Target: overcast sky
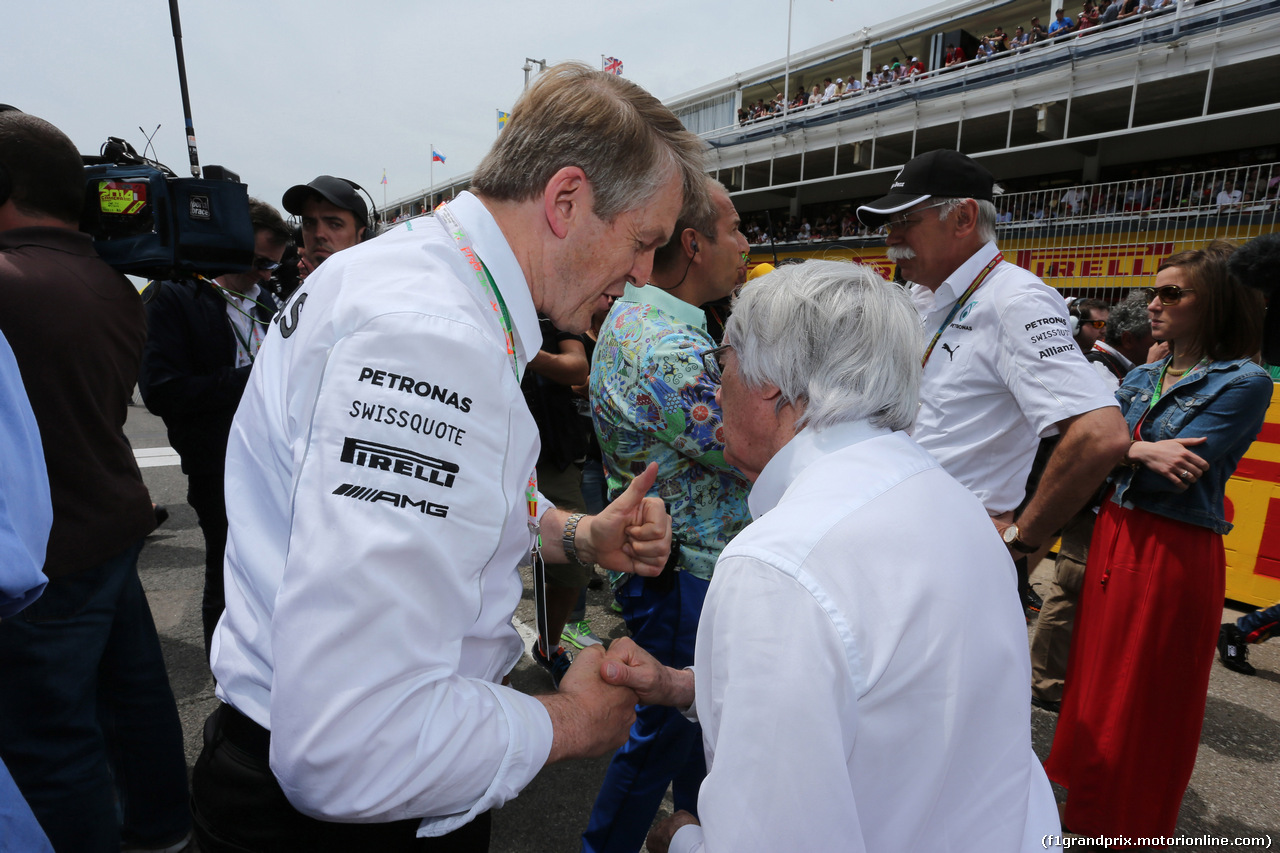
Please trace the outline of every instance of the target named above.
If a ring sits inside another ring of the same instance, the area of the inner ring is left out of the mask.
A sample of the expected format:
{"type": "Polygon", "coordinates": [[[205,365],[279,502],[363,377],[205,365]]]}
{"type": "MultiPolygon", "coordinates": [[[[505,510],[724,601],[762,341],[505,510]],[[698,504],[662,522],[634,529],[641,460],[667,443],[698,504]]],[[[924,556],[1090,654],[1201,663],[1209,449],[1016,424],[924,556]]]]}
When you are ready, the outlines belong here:
{"type": "MultiPolygon", "coordinates": [[[[509,110],[522,90],[524,58],[584,61],[599,68],[601,53],[623,59],[625,75],[663,100],[786,55],[787,0],[609,2],[605,0],[477,0],[447,3],[430,0],[180,0],[183,47],[201,165],[220,164],[238,172],[253,195],[279,206],[284,189],[325,173],[351,178],[368,189],[381,208],[385,168],[389,201],[427,187],[431,144],[447,157],[446,165],[435,164],[435,181],[471,171],[496,136],[496,109],[509,110]]],[[[95,153],[108,136],[124,137],[141,152],[146,134],[161,126],[154,140],[155,158],[188,176],[181,97],[167,0],[53,0],[41,3],[12,1],[5,6],[5,49],[0,52],[0,101],[48,119],[67,133],[83,153],[95,153]]],[[[928,5],[924,0],[907,0],[889,5],[871,0],[795,0],[791,48],[799,51],[928,5]]]]}

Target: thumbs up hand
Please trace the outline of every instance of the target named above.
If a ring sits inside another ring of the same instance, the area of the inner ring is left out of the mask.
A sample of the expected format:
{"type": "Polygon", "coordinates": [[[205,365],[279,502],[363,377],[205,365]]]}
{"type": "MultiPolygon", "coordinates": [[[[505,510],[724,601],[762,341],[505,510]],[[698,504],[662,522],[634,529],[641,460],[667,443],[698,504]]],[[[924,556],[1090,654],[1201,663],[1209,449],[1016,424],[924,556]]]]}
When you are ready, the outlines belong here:
{"type": "Polygon", "coordinates": [[[576,542],[579,556],[584,562],[593,562],[606,569],[648,576],[658,576],[666,563],[671,547],[671,520],[662,501],[655,497],[645,497],[657,478],[657,464],[651,463],[629,486],[626,491],[610,504],[597,516],[585,518],[579,523],[576,542]]]}

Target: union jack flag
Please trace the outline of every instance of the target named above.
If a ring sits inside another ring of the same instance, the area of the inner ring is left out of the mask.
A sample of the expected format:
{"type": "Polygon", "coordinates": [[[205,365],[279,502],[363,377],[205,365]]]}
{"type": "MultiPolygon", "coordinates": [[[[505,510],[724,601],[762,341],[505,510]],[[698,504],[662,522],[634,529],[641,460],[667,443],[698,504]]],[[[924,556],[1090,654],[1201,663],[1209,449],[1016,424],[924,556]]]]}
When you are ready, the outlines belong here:
{"type": "Polygon", "coordinates": [[[603,69],[605,72],[621,76],[623,69],[623,63],[620,59],[612,57],[605,57],[603,60],[603,69]]]}

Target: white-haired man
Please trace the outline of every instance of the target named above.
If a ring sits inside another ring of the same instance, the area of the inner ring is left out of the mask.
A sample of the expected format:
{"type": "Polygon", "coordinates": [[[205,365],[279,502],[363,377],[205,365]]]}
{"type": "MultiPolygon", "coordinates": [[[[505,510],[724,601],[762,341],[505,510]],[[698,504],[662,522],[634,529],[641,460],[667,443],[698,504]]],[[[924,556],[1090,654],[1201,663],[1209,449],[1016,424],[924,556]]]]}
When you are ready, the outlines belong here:
{"type": "Polygon", "coordinates": [[[668,557],[671,525],[659,501],[644,498],[652,472],[594,518],[548,507],[536,490],[537,430],[518,383],[541,344],[539,312],[565,331],[584,331],[609,296],[648,279],[654,251],[669,239],[686,192],[702,192],[701,145],[664,106],[633,83],[577,64],[550,68],[524,95],[465,193],[434,214],[330,257],[291,297],[262,347],[232,428],[227,458],[228,519],[226,612],[216,631],[211,662],[221,701],[193,775],[193,808],[202,850],[487,850],[489,810],[514,797],[547,762],[608,751],[625,741],[635,697],[598,680],[599,649],[584,650],[552,696],[529,697],[501,684],[524,650],[510,619],[523,589],[517,567],[538,539],[548,560],[594,562],[611,569],[658,574],[668,557]]]}
{"type": "MultiPolygon", "coordinates": [[[[1021,557],[1036,552],[1088,498],[1126,451],[1129,439],[1115,400],[1073,342],[1065,302],[1058,293],[1027,271],[1005,260],[995,242],[995,180],[985,168],[959,152],[941,149],[915,157],[897,174],[887,196],[857,209],[860,220],[870,228],[888,227],[888,255],[908,283],[924,332],[921,404],[912,436],[981,501],[1012,552],[1021,557]],[[1033,497],[1016,519],[1040,438],[1057,433],[1062,436],[1033,497]]],[[[1018,577],[1024,600],[1038,610],[1038,599],[1031,595],[1022,558],[1018,577]]]]}
{"type": "MultiPolygon", "coordinates": [[[[631,638],[665,664],[678,667],[692,664],[699,614],[719,553],[748,522],[747,481],[725,460],[716,378],[707,374],[702,355],[715,346],[701,306],[729,296],[746,277],[747,242],[739,229],[740,219],[726,188],[705,178],[708,194],[685,205],[671,240],[656,253],[650,287],[632,288],[613,306],[600,331],[590,377],[593,419],[612,496],[622,493],[652,461],[659,466],[652,492],[663,499],[672,517],[674,553],[667,571],[657,578],[610,575],[631,638]]],[[[641,707],[627,743],[614,754],[583,835],[581,853],[629,853],[639,848],[669,787],[676,808],[695,809],[699,786],[705,772],[698,728],[668,707],[641,707]]]]}
{"type": "Polygon", "coordinates": [[[754,483],[749,501],[754,520],[721,554],[703,612],[693,673],[657,666],[634,645],[614,648],[624,660],[603,663],[602,678],[634,687],[642,700],[690,705],[702,724],[708,771],[698,799],[699,819],[681,811],[654,829],[648,850],[817,851],[1022,851],[1041,848],[1041,839],[1059,832],[1053,793],[1030,743],[1026,638],[1013,585],[1013,566],[978,501],[907,435],[918,400],[920,329],[908,295],[867,268],[838,262],[812,262],[784,268],[744,287],[728,324],[724,346],[708,355],[723,372],[721,391],[727,457],[754,483]],[[913,534],[907,521],[928,527],[928,535],[913,534]]]}

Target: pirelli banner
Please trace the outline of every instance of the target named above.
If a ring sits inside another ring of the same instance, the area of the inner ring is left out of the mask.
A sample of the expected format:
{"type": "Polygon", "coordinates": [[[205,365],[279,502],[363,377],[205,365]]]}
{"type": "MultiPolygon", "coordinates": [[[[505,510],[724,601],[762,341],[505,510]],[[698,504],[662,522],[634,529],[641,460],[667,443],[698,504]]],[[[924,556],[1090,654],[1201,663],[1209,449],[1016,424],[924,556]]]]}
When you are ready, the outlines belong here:
{"type": "MultiPolygon", "coordinates": [[[[1093,296],[1115,302],[1130,288],[1151,286],[1160,263],[1174,253],[1185,249],[1202,248],[1214,239],[1230,239],[1238,243],[1277,229],[1273,227],[1242,238],[1238,229],[1224,224],[1210,231],[1200,227],[1163,230],[1159,233],[1134,234],[1096,233],[1049,235],[1026,229],[1009,229],[998,232],[997,241],[1007,260],[1030,271],[1050,285],[1072,296],[1093,296]]],[[[888,279],[894,278],[895,265],[888,259],[884,245],[853,246],[825,242],[821,245],[777,247],[778,261],[788,258],[845,259],[872,266],[888,279]]],[[[755,246],[751,264],[774,262],[773,252],[765,253],[755,246]]]]}
{"type": "Polygon", "coordinates": [[[1227,483],[1225,508],[1227,520],[1235,525],[1224,541],[1227,562],[1226,597],[1264,608],[1280,601],[1280,394],[1275,394],[1261,432],[1240,463],[1235,474],[1227,483]]]}

